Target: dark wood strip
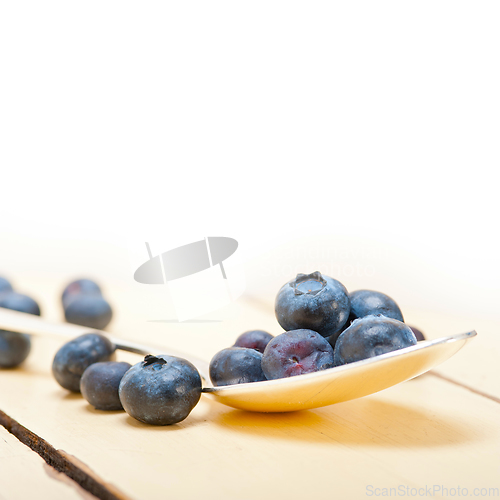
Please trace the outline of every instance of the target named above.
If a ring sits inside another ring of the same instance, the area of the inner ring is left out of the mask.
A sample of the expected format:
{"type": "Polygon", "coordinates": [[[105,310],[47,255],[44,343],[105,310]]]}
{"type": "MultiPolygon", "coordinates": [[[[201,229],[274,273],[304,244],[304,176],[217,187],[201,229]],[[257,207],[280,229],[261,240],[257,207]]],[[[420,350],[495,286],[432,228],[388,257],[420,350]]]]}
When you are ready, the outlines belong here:
{"type": "Polygon", "coordinates": [[[56,449],[46,441],[0,410],[0,424],[4,427],[20,441],[43,458],[45,462],[56,470],[63,473],[77,483],[87,491],[96,497],[102,500],[130,500],[130,498],[121,492],[115,487],[105,482],[86,466],[70,455],[61,450],[56,449]]]}
{"type": "Polygon", "coordinates": [[[500,403],[500,398],[498,398],[489,394],[474,388],[456,380],[441,374],[432,370],[427,373],[429,374],[453,384],[459,386],[468,390],[476,394],[489,399],[497,403],[500,403]]]}

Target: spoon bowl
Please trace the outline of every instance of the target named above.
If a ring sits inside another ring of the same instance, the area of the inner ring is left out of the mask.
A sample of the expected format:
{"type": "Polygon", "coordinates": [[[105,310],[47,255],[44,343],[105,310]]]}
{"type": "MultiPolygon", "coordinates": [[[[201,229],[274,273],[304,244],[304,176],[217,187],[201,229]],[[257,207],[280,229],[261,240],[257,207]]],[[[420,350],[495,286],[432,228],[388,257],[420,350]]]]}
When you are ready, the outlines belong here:
{"type": "Polygon", "coordinates": [[[425,373],[454,355],[469,341],[476,335],[475,331],[427,341],[419,341],[416,345],[352,363],[316,372],[281,379],[216,387],[210,385],[208,363],[192,355],[159,346],[146,346],[110,336],[105,332],[70,324],[50,322],[36,316],[0,308],[0,329],[38,335],[48,335],[69,340],[84,333],[94,332],[106,335],[119,349],[143,355],[155,353],[169,354],[187,359],[195,365],[204,380],[203,392],[208,396],[225,405],[243,410],[259,412],[286,412],[316,408],[351,400],[372,394],[425,373]]]}
{"type": "Polygon", "coordinates": [[[218,387],[206,387],[203,391],[218,401],[232,407],[250,411],[267,412],[284,412],[316,408],[351,400],[372,394],[425,373],[449,358],[461,349],[477,332],[472,332],[421,342],[416,345],[352,363],[320,371],[287,378],[243,384],[218,387]]]}

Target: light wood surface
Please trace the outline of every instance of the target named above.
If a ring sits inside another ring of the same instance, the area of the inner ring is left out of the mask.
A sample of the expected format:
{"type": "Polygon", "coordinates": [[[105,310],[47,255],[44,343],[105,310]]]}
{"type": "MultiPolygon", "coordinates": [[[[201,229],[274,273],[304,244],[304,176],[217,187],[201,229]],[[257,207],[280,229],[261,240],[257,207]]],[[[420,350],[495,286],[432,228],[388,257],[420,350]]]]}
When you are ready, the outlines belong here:
{"type": "Polygon", "coordinates": [[[89,500],[95,498],[63,473],[56,471],[45,463],[43,459],[22,443],[0,425],[0,500],[23,500],[27,498],[51,498],[55,500],[82,500],[82,498],[89,500]]]}
{"type": "MultiPolygon", "coordinates": [[[[452,359],[439,367],[438,371],[451,378],[451,382],[429,374],[364,398],[319,409],[286,414],[255,414],[228,408],[204,396],[188,418],[176,426],[154,427],[141,424],[122,412],[103,412],[92,409],[79,395],[70,394],[58,386],[51,376],[50,365],[60,342],[47,338],[33,339],[33,353],[22,368],[0,371],[0,409],[58,449],[75,457],[111,488],[115,487],[126,497],[137,499],[244,499],[364,498],[376,488],[467,488],[470,494],[477,488],[500,488],[500,404],[492,398],[471,391],[462,385],[496,396],[500,366],[492,361],[499,349],[494,325],[420,311],[411,311],[407,316],[434,338],[475,328],[479,335],[452,359]]],[[[231,344],[240,332],[261,327],[277,335],[281,330],[274,317],[272,302],[249,296],[242,298],[223,321],[179,324],[151,321],[152,304],[160,299],[152,292],[137,303],[137,297],[127,286],[109,285],[107,291],[118,311],[110,329],[113,334],[145,343],[150,342],[190,352],[207,360],[220,349],[231,344]]],[[[62,315],[57,302],[58,286],[42,280],[31,287],[44,304],[44,317],[57,320],[62,315]]],[[[56,486],[53,491],[40,489],[39,498],[57,498],[56,486]]],[[[119,359],[137,362],[140,356],[120,352],[119,359]]],[[[14,474],[5,480],[11,491],[15,486],[14,474]]],[[[434,491],[434,498],[447,498],[442,489],[434,491]]]]}

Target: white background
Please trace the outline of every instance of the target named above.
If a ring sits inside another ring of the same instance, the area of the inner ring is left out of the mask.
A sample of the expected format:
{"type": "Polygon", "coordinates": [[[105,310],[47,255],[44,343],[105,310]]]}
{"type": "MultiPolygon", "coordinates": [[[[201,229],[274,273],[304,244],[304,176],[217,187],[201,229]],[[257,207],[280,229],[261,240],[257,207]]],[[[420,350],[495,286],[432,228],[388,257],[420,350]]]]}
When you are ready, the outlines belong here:
{"type": "MultiPolygon", "coordinates": [[[[325,235],[363,263],[362,249],[384,247],[382,260],[368,260],[377,269],[370,286],[382,281],[403,296],[423,269],[430,270],[417,296],[426,308],[448,295],[457,308],[496,316],[499,302],[498,180],[500,123],[500,10],[496,1],[345,2],[207,1],[158,2],[48,1],[21,1],[0,3],[0,120],[1,210],[0,273],[11,276],[43,270],[66,275],[87,272],[101,258],[112,274],[129,277],[129,267],[121,259],[131,237],[162,233],[172,238],[172,246],[212,235],[236,237],[246,262],[256,262],[298,238],[315,243],[325,235]]],[[[250,279],[248,286],[256,292],[259,281],[250,279]]],[[[285,270],[275,280],[283,281],[285,270]]]]}

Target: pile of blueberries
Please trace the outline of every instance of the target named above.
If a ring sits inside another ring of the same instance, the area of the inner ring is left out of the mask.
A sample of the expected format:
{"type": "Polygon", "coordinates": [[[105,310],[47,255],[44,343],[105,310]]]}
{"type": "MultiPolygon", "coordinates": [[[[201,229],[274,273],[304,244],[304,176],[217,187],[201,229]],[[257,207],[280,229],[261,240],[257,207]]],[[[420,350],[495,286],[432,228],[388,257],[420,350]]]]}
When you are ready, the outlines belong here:
{"type": "MultiPolygon", "coordinates": [[[[186,360],[168,355],[146,356],[144,360],[131,367],[130,363],[114,361],[116,347],[105,335],[98,333],[87,333],[69,341],[57,351],[52,364],[52,372],[57,382],[64,388],[73,392],[80,392],[89,403],[99,410],[125,410],[136,419],[149,424],[164,425],[176,423],[185,419],[200,399],[202,386],[201,378],[196,368],[186,360]]],[[[79,279],[66,286],[61,296],[65,319],[69,322],[102,331],[112,319],[112,309],[103,296],[100,286],[90,279],[79,279]]],[[[31,349],[30,335],[0,329],[0,368],[12,368],[20,365],[28,356],[31,349]]],[[[7,279],[0,277],[0,307],[40,316],[40,307],[31,297],[15,292],[7,279]]]]}
{"type": "MultiPolygon", "coordinates": [[[[240,335],[233,346],[218,352],[210,362],[210,379],[215,386],[257,382],[305,374],[357,361],[414,345],[424,338],[420,331],[405,324],[400,309],[394,300],[382,293],[369,290],[360,290],[349,293],[339,281],[317,272],[310,274],[300,274],[281,288],[276,298],[275,311],[278,322],[285,331],[275,337],[263,330],[251,330],[240,335]]],[[[52,363],[52,372],[57,382],[64,388],[73,392],[80,392],[89,403],[99,410],[125,410],[129,415],[142,422],[155,425],[170,425],[184,420],[200,400],[202,389],[202,380],[195,366],[185,359],[166,355],[148,355],[133,367],[128,363],[115,361],[116,346],[104,335],[99,333],[87,333],[67,342],[57,352],[52,363]]],[[[71,322],[98,329],[104,328],[112,318],[111,309],[103,297],[99,286],[91,280],[83,279],[70,283],[64,290],[62,300],[66,319],[71,322]]],[[[23,361],[29,353],[29,335],[0,331],[0,367],[15,366],[23,361]],[[25,349],[16,349],[23,343],[25,349]]],[[[0,277],[0,306],[40,315],[40,310],[35,301],[26,296],[14,293],[8,282],[0,277]]]]}
{"type": "Polygon", "coordinates": [[[177,357],[165,355],[147,355],[144,360],[132,366],[128,363],[115,361],[116,346],[104,335],[96,333],[89,333],[80,336],[66,343],[57,352],[52,363],[52,372],[57,382],[64,388],[73,392],[80,392],[87,401],[98,410],[124,410],[131,416],[144,423],[156,425],[167,425],[177,423],[185,419],[201,398],[202,382],[198,370],[188,361],[177,357]]]}
{"type": "Polygon", "coordinates": [[[399,307],[393,299],[380,292],[369,290],[360,290],[349,293],[342,283],[319,272],[308,274],[299,274],[280,289],[275,300],[276,318],[285,332],[275,337],[266,332],[258,330],[244,333],[237,340],[233,347],[226,348],[216,354],[210,364],[210,376],[214,385],[219,386],[276,379],[314,372],[358,361],[414,345],[425,337],[418,329],[406,325],[399,307]]]}

